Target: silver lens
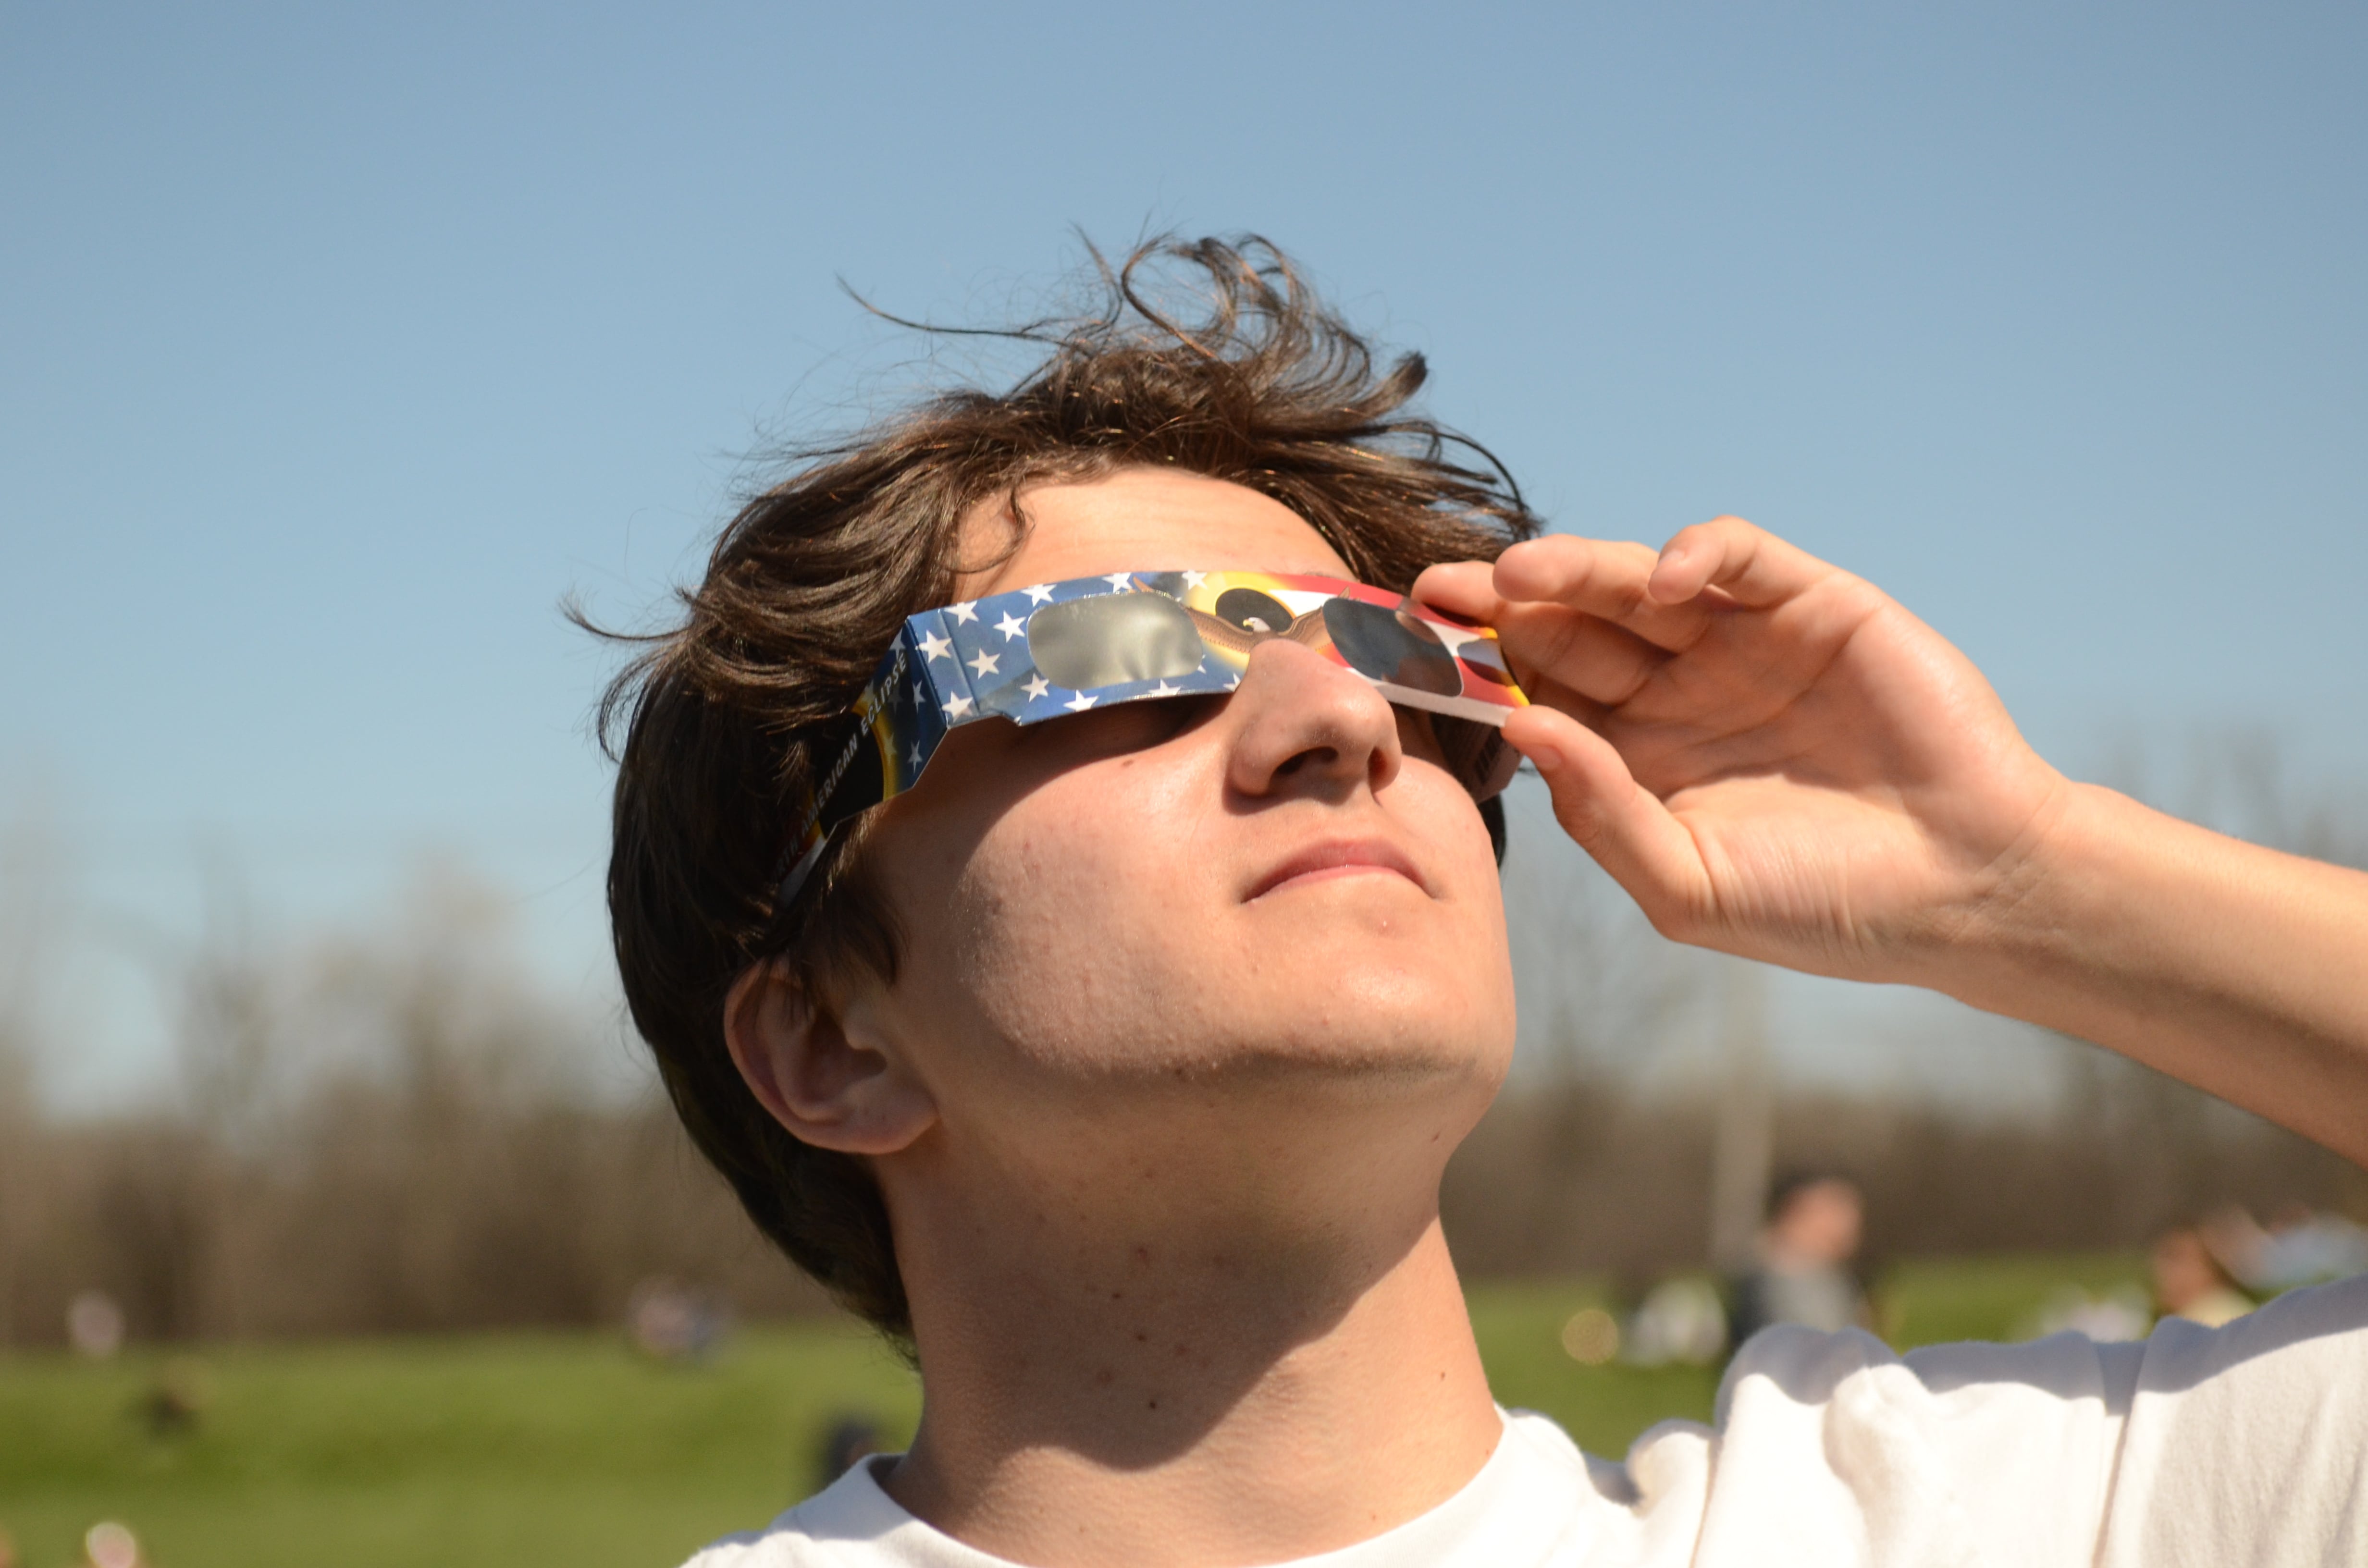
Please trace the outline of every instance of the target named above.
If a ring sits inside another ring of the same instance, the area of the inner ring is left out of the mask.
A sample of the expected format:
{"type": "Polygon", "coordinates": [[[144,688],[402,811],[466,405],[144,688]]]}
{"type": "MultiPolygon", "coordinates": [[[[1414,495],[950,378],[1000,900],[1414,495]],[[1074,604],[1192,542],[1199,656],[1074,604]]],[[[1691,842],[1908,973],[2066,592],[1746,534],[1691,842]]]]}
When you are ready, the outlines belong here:
{"type": "Polygon", "coordinates": [[[1030,654],[1039,672],[1060,687],[1078,690],[1137,681],[1178,678],[1200,669],[1205,650],[1189,612],[1175,600],[1155,591],[1099,595],[1042,607],[1029,619],[1027,637],[1030,654]]]}

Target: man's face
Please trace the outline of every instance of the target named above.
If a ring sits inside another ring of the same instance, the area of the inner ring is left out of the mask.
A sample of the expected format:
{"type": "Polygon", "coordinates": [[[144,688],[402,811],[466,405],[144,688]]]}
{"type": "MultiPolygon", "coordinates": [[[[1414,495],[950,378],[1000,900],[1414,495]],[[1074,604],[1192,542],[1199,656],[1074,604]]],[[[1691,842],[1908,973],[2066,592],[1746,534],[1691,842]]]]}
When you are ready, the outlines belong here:
{"type": "MultiPolygon", "coordinates": [[[[945,1136],[1032,1151],[1065,1122],[1064,1137],[1130,1136],[1209,1113],[1248,1133],[1262,1108],[1399,1106],[1427,1119],[1446,1154],[1502,1079],[1514,1028],[1511,984],[1498,884],[1486,832],[1470,796],[1439,764],[1426,719],[1393,709],[1372,687],[1307,650],[1281,641],[1259,646],[1232,697],[1139,702],[1023,728],[997,721],[951,733],[919,784],[882,809],[868,851],[904,926],[905,966],[882,1008],[909,1068],[934,1097],[945,1136]]],[[[1350,576],[1338,556],[1294,513],[1253,491],[1197,476],[1135,469],[1093,483],[1048,485],[1023,494],[1027,528],[1015,554],[962,582],[963,598],[1052,581],[1128,570],[1233,568],[1350,576]]],[[[966,556],[989,561],[1013,536],[1000,510],[973,518],[966,556]]]]}

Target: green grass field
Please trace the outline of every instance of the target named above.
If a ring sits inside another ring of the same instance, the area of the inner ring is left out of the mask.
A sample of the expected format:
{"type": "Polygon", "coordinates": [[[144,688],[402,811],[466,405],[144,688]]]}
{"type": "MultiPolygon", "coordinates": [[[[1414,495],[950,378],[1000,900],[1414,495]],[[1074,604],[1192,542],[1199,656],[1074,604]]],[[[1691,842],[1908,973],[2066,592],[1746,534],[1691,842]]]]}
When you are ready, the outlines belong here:
{"type": "MultiPolygon", "coordinates": [[[[0,1528],[16,1540],[23,1568],[60,1568],[79,1562],[81,1535],[100,1518],[131,1525],[160,1568],[412,1568],[564,1562],[578,1568],[667,1568],[715,1535],[758,1525],[811,1490],[820,1431],[838,1413],[863,1412],[901,1442],[920,1407],[917,1380],[873,1340],[841,1324],[749,1327],[709,1365],[666,1368],[632,1356],[619,1336],[582,1334],[209,1349],[193,1358],[141,1352],[99,1366],[51,1355],[0,1358],[0,1528]],[[200,1384],[202,1413],[188,1431],[158,1434],[142,1409],[166,1379],[200,1384]]],[[[1602,1295],[1583,1283],[1481,1287],[1473,1292],[1474,1321],[1498,1399],[1554,1415],[1592,1452],[1615,1455],[1656,1420],[1708,1417],[1716,1381],[1708,1369],[1579,1366],[1561,1349],[1562,1324],[1602,1295]]],[[[1884,1321],[1897,1344],[2011,1335],[2050,1290],[2068,1281],[2092,1290],[2139,1277],[2135,1258],[1937,1262],[1895,1270],[1882,1294],[1884,1321]]]]}

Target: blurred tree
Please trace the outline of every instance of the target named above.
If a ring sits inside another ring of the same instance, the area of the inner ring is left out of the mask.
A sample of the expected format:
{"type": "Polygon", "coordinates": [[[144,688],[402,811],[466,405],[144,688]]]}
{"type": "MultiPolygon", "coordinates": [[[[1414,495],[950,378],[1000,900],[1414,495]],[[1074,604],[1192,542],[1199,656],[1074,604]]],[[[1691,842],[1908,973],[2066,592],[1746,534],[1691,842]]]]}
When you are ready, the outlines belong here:
{"type": "Polygon", "coordinates": [[[56,952],[64,875],[59,839],[45,792],[32,786],[0,802],[0,1347],[17,1343],[17,1262],[31,1221],[29,1191],[39,1162],[33,1145],[38,1135],[37,1065],[49,1027],[49,979],[56,952]]]}

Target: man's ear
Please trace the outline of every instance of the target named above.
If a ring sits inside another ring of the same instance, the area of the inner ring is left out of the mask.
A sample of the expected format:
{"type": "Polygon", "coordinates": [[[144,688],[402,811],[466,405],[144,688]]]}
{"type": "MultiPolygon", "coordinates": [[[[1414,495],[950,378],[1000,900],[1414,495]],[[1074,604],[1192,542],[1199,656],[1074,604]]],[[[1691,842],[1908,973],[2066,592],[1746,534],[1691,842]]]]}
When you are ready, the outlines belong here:
{"type": "Polygon", "coordinates": [[[909,1145],[937,1119],[935,1101],[883,1039],[868,997],[851,998],[848,1006],[814,995],[780,959],[753,965],[737,979],[724,1002],[723,1021],[727,1047],[745,1082],[771,1115],[803,1142],[855,1154],[890,1154],[909,1145]]]}

